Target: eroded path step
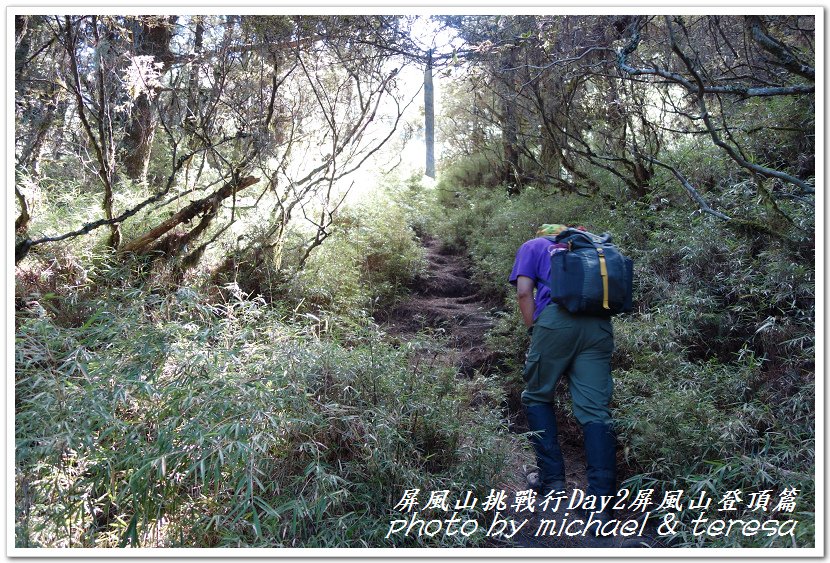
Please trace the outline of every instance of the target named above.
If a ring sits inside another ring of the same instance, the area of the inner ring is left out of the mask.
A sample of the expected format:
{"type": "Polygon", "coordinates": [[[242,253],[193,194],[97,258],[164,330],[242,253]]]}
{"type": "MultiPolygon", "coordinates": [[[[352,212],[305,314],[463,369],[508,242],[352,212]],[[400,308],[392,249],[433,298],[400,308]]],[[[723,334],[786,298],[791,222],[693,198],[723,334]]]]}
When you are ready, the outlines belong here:
{"type": "Polygon", "coordinates": [[[475,363],[484,364],[491,357],[484,344],[486,334],[494,325],[492,306],[487,304],[470,278],[470,263],[465,256],[446,251],[437,239],[427,239],[424,243],[428,266],[425,274],[416,283],[415,290],[408,300],[402,303],[390,314],[384,325],[389,333],[402,338],[410,337],[424,331],[433,330],[447,341],[446,359],[448,363],[458,366],[463,373],[470,374],[475,368],[475,363]]]}

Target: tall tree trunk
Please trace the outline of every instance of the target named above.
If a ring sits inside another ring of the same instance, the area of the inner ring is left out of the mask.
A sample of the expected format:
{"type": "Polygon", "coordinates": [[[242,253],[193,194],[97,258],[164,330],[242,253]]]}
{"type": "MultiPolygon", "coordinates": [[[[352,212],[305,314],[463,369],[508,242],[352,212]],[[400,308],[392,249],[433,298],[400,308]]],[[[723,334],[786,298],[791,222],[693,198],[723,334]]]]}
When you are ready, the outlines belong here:
{"type": "Polygon", "coordinates": [[[29,29],[30,19],[37,16],[19,15],[15,15],[15,78],[19,79],[26,62],[31,46],[29,29]]]}
{"type": "Polygon", "coordinates": [[[15,232],[24,235],[28,229],[30,218],[29,207],[28,202],[24,194],[15,185],[15,194],[21,209],[20,215],[16,218],[15,225],[15,232]]]}
{"type": "MultiPolygon", "coordinates": [[[[147,92],[142,92],[133,103],[131,119],[127,125],[123,142],[122,159],[126,175],[135,181],[144,182],[146,178],[157,121],[150,97],[147,92]]],[[[172,36],[172,26],[177,20],[177,16],[171,16],[166,25],[150,22],[146,18],[137,20],[134,26],[134,36],[136,43],[135,56],[152,56],[155,62],[163,64],[160,70],[161,75],[168,70],[174,58],[170,50],[170,43],[172,36]]]]}
{"type": "Polygon", "coordinates": [[[540,163],[543,169],[543,173],[548,176],[559,179],[561,175],[562,157],[558,141],[552,137],[553,129],[542,127],[541,134],[541,145],[540,163]]]}
{"type": "Polygon", "coordinates": [[[432,71],[432,51],[429,50],[428,60],[424,76],[424,97],[425,119],[425,134],[426,156],[425,175],[434,179],[436,175],[435,170],[434,143],[434,95],[432,71]]]}
{"type": "MultiPolygon", "coordinates": [[[[189,133],[193,133],[193,129],[199,121],[201,116],[201,110],[199,86],[199,63],[195,61],[190,64],[188,80],[187,95],[187,103],[185,120],[183,126],[189,133]]],[[[203,45],[204,25],[203,21],[200,17],[196,22],[194,37],[194,52],[198,54],[201,52],[203,45]]],[[[191,144],[190,149],[195,150],[196,146],[191,144]]]]}
{"type": "Polygon", "coordinates": [[[64,99],[57,98],[57,92],[50,92],[52,98],[46,102],[42,117],[37,121],[34,134],[28,143],[22,151],[17,161],[18,166],[28,169],[32,176],[40,176],[40,161],[45,145],[47,135],[58,119],[66,111],[68,104],[64,99]]]}
{"type": "Polygon", "coordinates": [[[150,101],[146,93],[141,93],[133,104],[131,118],[126,131],[123,142],[123,157],[124,171],[129,178],[142,183],[146,178],[155,130],[157,124],[150,101]]]}
{"type": "Polygon", "coordinates": [[[520,192],[522,175],[519,162],[519,152],[517,147],[518,127],[518,115],[516,110],[517,94],[515,90],[516,64],[516,51],[512,47],[502,61],[501,77],[502,133],[503,160],[502,179],[508,186],[508,193],[515,194],[520,192]]]}
{"type": "MultiPolygon", "coordinates": [[[[101,56],[95,69],[94,100],[95,120],[97,134],[93,131],[93,127],[87,114],[88,110],[82,88],[77,53],[78,35],[70,16],[65,16],[65,46],[69,59],[71,78],[71,89],[74,95],[80,123],[95,154],[99,168],[97,173],[104,190],[102,206],[106,218],[109,222],[113,217],[113,194],[114,160],[111,103],[106,80],[111,56],[101,56]]],[[[107,245],[114,249],[120,244],[120,234],[119,225],[113,222],[109,224],[111,234],[107,245]]],[[[95,42],[99,46],[101,42],[98,17],[91,16],[91,26],[95,42]]]]}

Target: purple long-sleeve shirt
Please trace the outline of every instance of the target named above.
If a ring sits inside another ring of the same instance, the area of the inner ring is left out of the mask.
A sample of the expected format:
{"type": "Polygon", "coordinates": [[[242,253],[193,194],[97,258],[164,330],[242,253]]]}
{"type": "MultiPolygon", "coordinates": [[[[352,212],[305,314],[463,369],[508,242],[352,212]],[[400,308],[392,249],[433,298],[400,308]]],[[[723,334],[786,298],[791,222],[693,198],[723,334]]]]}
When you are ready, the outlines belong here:
{"type": "Polygon", "coordinates": [[[518,249],[510,277],[509,282],[515,286],[519,276],[524,276],[533,280],[536,285],[536,291],[534,299],[535,307],[533,318],[534,322],[551,301],[550,289],[547,285],[551,271],[550,257],[553,249],[567,247],[563,244],[556,244],[544,237],[539,237],[527,241],[518,249]]]}

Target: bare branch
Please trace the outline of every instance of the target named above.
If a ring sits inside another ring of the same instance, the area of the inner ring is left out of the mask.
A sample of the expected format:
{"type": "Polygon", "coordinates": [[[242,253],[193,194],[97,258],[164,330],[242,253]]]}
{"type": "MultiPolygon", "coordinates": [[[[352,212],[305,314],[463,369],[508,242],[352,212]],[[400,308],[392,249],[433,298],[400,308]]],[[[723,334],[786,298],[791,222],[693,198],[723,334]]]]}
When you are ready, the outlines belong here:
{"type": "Polygon", "coordinates": [[[731,217],[713,209],[709,205],[701,195],[679,171],[678,169],[655,158],[647,155],[641,155],[641,157],[653,163],[670,170],[693,199],[698,205],[701,211],[712,215],[726,221],[731,220],[731,217]]]}
{"type": "Polygon", "coordinates": [[[628,43],[617,50],[617,67],[622,71],[632,76],[647,75],[659,76],[680,85],[690,92],[701,92],[705,94],[725,94],[746,97],[765,97],[798,95],[815,93],[815,86],[811,84],[799,84],[788,86],[774,86],[758,87],[727,85],[696,84],[683,76],[677,73],[655,67],[636,68],[628,64],[628,56],[636,50],[640,41],[640,32],[636,26],[632,26],[632,33],[628,43]]]}
{"type": "Polygon", "coordinates": [[[750,15],[745,17],[751,30],[753,39],[765,50],[775,56],[782,66],[793,73],[811,80],[815,80],[815,69],[804,63],[793,53],[791,49],[781,42],[768,34],[763,25],[760,17],[756,15],[750,15]]]}
{"type": "Polygon", "coordinates": [[[678,44],[674,35],[671,22],[667,20],[672,50],[684,63],[689,71],[693,75],[698,86],[697,104],[700,111],[700,117],[704,123],[715,145],[725,150],[730,157],[742,167],[767,177],[774,177],[796,186],[806,193],[814,193],[815,187],[789,174],[750,162],[741,156],[735,148],[721,139],[711,119],[703,93],[704,89],[702,78],[696,69],[694,63],[678,44]]]}
{"type": "MultiPolygon", "coordinates": [[[[19,242],[15,248],[15,263],[17,263],[27,255],[31,247],[52,242],[57,242],[86,234],[100,227],[116,223],[120,223],[136,214],[149,205],[159,201],[168,194],[174,184],[177,173],[194,154],[205,151],[208,147],[203,147],[182,156],[174,163],[173,169],[167,180],[165,187],[155,194],[117,216],[109,219],[102,219],[91,222],[76,230],[68,232],[58,236],[44,237],[34,240],[27,238],[19,242]]],[[[224,142],[228,139],[223,139],[220,143],[224,142]]]]}

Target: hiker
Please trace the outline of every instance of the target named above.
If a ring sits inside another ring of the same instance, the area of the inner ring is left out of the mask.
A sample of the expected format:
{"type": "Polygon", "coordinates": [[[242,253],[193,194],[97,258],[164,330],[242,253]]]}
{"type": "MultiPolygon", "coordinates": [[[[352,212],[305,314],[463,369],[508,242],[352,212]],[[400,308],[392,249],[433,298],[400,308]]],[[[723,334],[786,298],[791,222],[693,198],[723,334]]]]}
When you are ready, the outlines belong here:
{"type": "MultiPolygon", "coordinates": [[[[551,271],[551,252],[559,250],[558,244],[545,237],[553,237],[566,229],[566,225],[544,224],[537,233],[537,237],[527,241],[518,249],[509,282],[517,287],[518,304],[525,324],[532,338],[523,374],[526,386],[521,396],[530,431],[536,433],[531,438],[539,470],[538,478],[528,475],[528,482],[543,495],[551,491],[564,491],[566,487],[564,462],[558,440],[556,415],[554,407],[554,391],[561,375],[568,377],[574,415],[583,428],[588,485],[586,495],[616,495],[616,442],[609,406],[612,393],[611,358],[614,346],[612,325],[609,317],[574,314],[553,302],[547,284],[551,271]]],[[[600,516],[606,521],[612,517],[609,511],[600,516]]]]}

